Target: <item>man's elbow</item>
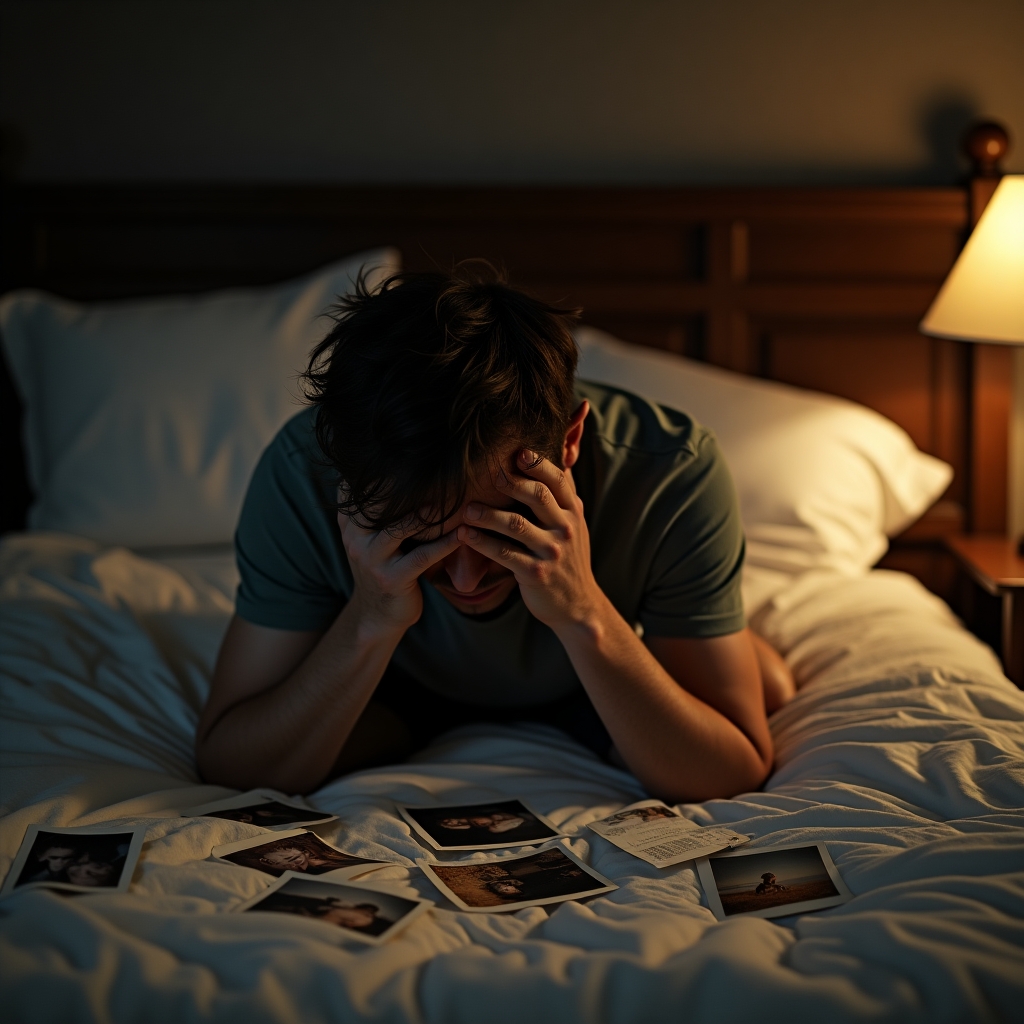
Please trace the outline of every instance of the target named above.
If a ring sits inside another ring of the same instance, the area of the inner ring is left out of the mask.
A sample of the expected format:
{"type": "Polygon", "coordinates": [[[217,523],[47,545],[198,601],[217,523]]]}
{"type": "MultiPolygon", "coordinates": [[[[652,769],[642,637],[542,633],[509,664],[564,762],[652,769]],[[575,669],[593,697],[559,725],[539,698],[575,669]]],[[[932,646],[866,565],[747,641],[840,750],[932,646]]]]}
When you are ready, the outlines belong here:
{"type": "Polygon", "coordinates": [[[686,802],[700,802],[713,799],[729,799],[742,794],[759,790],[770,775],[773,762],[773,755],[770,749],[766,752],[759,750],[752,742],[746,741],[739,750],[731,751],[717,766],[713,766],[699,778],[694,778],[692,771],[672,771],[646,787],[652,794],[670,804],[686,802]]]}

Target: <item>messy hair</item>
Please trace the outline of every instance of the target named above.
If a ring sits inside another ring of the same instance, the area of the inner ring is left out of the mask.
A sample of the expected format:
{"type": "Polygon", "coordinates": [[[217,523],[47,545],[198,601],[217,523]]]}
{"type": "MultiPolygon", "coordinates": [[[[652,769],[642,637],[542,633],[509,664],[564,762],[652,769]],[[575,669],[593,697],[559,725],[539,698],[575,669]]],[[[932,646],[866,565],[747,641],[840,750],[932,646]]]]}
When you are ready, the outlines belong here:
{"type": "Polygon", "coordinates": [[[530,448],[561,466],[564,436],[573,411],[577,349],[572,332],[579,311],[554,308],[510,287],[503,275],[482,260],[459,264],[452,273],[399,273],[371,291],[361,278],[353,294],[331,309],[335,325],[312,353],[303,380],[306,397],[316,407],[314,432],[324,456],[341,478],[338,510],[379,531],[410,523],[434,526],[453,514],[464,501],[470,475],[477,467],[500,460],[517,448],[530,448]]]}

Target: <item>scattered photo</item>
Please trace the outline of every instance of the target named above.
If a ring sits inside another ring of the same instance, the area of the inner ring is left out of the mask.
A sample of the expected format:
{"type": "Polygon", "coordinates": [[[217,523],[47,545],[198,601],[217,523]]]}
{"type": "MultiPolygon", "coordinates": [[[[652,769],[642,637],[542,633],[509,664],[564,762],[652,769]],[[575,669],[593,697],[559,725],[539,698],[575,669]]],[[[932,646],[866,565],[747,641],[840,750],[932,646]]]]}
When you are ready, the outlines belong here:
{"type": "Polygon", "coordinates": [[[417,833],[435,850],[469,850],[498,849],[546,842],[566,835],[543,816],[518,799],[485,803],[423,807],[399,806],[398,811],[417,833]]]}
{"type": "Polygon", "coordinates": [[[852,899],[852,895],[842,880],[823,843],[726,853],[698,861],[698,872],[712,911],[720,921],[740,914],[768,918],[792,915],[839,905],[852,899]]]}
{"type": "Polygon", "coordinates": [[[145,839],[146,829],[145,825],[108,828],[97,827],[66,828],[32,825],[27,830],[26,835],[0,892],[4,895],[23,887],[46,887],[76,892],[127,891],[145,839]]]}
{"type": "Polygon", "coordinates": [[[307,826],[321,824],[336,820],[337,816],[310,808],[273,790],[259,789],[182,811],[182,817],[208,816],[237,821],[274,831],[293,828],[298,825],[307,826]]]}
{"type": "Polygon", "coordinates": [[[396,895],[356,883],[316,879],[288,871],[260,895],[236,908],[238,912],[285,913],[320,921],[338,928],[348,937],[377,946],[386,941],[433,905],[432,901],[396,895]]]}
{"type": "Polygon", "coordinates": [[[351,878],[385,866],[384,862],[370,860],[345,853],[332,846],[315,834],[303,829],[278,832],[272,837],[262,836],[216,847],[212,850],[212,856],[217,859],[279,877],[287,871],[308,875],[329,875],[334,878],[351,878]]]}
{"type": "Polygon", "coordinates": [[[460,909],[473,912],[499,912],[589,897],[611,891],[619,887],[588,866],[565,847],[555,843],[539,851],[483,862],[440,864],[420,860],[418,864],[433,884],[460,909]]]}
{"type": "Polygon", "coordinates": [[[729,828],[697,825],[660,801],[646,800],[632,805],[603,819],[589,823],[588,828],[632,855],[658,868],[664,868],[686,861],[708,856],[719,851],[736,847],[749,841],[747,837],[729,828]]]}

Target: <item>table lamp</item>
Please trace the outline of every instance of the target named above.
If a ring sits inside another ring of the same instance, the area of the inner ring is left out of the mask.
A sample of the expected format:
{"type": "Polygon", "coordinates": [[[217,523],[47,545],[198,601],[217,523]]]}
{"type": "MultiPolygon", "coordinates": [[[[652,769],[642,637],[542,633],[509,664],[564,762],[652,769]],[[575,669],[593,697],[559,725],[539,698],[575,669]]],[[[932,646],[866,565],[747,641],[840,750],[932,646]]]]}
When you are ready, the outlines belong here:
{"type": "MultiPolygon", "coordinates": [[[[1001,180],[957,260],[920,325],[922,333],[949,339],[1021,346],[1014,354],[1014,379],[1009,460],[1010,536],[1017,536],[1024,528],[1024,396],[1024,175],[1006,175],[1001,180]]],[[[1024,556],[1024,536],[1020,536],[1020,553],[1024,556]]]]}

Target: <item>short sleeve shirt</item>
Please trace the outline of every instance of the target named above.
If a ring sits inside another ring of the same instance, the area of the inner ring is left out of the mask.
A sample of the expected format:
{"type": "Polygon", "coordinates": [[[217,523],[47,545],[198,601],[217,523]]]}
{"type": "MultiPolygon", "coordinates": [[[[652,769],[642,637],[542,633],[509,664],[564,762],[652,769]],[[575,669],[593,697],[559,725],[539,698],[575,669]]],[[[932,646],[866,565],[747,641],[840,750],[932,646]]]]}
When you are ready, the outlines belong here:
{"type": "MultiPolygon", "coordinates": [[[[578,380],[576,397],[590,401],[578,462],[572,470],[590,533],[593,571],[597,582],[627,623],[641,625],[646,635],[701,638],[734,633],[745,626],[740,589],[744,542],[734,485],[712,433],[688,416],[618,389],[578,380]]],[[[307,409],[288,422],[262,456],[249,487],[235,537],[240,578],[235,610],[246,621],[280,630],[327,630],[352,593],[353,581],[335,518],[336,475],[326,464],[314,436],[314,409],[307,409]]],[[[393,661],[425,687],[449,698],[489,708],[531,707],[570,695],[581,686],[566,652],[552,630],[533,617],[521,600],[510,601],[500,614],[476,619],[457,610],[428,583],[423,582],[424,608],[421,619],[406,631],[395,652],[393,661]]]]}

